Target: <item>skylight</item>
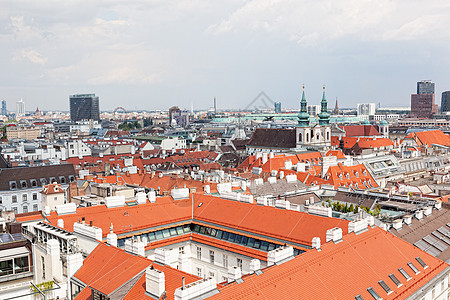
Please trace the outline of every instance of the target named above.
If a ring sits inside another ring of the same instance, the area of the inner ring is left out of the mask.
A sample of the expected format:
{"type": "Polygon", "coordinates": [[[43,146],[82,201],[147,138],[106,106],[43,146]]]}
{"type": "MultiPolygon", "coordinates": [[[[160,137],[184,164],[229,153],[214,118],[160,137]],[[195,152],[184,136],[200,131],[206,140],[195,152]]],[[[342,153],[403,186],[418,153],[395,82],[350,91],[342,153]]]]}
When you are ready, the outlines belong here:
{"type": "Polygon", "coordinates": [[[354,297],[356,298],[354,299],[359,300],[364,300],[362,296],[360,295],[358,295],[354,297]]]}
{"type": "Polygon", "coordinates": [[[389,277],[394,283],[397,287],[403,286],[402,285],[402,284],[394,274],[390,274],[389,277]]]}
{"type": "Polygon", "coordinates": [[[381,287],[385,290],[388,295],[393,292],[386,283],[382,280],[381,280],[378,282],[381,287]]]}
{"type": "Polygon", "coordinates": [[[379,300],[383,299],[376,293],[376,291],[371,287],[370,286],[367,290],[371,295],[374,299],[379,300]]]}
{"type": "Polygon", "coordinates": [[[402,268],[399,268],[398,270],[405,278],[405,280],[406,278],[408,282],[411,278],[407,272],[402,268]]]}
{"type": "Polygon", "coordinates": [[[423,268],[426,269],[428,267],[426,263],[419,257],[416,257],[416,259],[423,268]]]}
{"type": "Polygon", "coordinates": [[[413,270],[416,275],[420,273],[420,271],[411,263],[413,262],[410,262],[406,264],[413,270]]]}

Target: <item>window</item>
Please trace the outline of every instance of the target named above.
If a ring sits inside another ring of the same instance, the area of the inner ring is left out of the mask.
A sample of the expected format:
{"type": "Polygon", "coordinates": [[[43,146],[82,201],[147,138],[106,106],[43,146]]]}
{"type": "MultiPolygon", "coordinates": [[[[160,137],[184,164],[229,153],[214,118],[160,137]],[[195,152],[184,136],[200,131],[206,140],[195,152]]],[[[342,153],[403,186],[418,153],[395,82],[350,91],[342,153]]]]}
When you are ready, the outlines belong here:
{"type": "Polygon", "coordinates": [[[417,263],[418,261],[420,265],[425,269],[428,267],[426,263],[419,257],[416,257],[417,263]]]}
{"type": "Polygon", "coordinates": [[[28,258],[29,257],[25,256],[23,257],[19,257],[14,259],[15,271],[16,275],[18,273],[27,272],[29,271],[28,258]]]}
{"type": "Polygon", "coordinates": [[[32,195],[32,199],[35,200],[37,200],[37,193],[33,193],[32,195]]]}
{"type": "Polygon", "coordinates": [[[56,195],[54,198],[54,201],[57,201],[58,199],[58,197],[56,195]]]}
{"type": "Polygon", "coordinates": [[[32,179],[31,182],[31,186],[33,187],[37,187],[37,181],[34,179],[32,179]]]}
{"type": "Polygon", "coordinates": [[[25,180],[21,180],[20,182],[21,188],[27,188],[27,182],[25,180]]]}
{"type": "Polygon", "coordinates": [[[376,292],[372,287],[369,287],[367,290],[372,296],[374,299],[378,300],[382,299],[376,292]]]}
{"type": "Polygon", "coordinates": [[[433,286],[432,293],[432,299],[435,299],[435,289],[433,286]]]}
{"type": "Polygon", "coordinates": [[[17,203],[17,195],[12,195],[12,203],[17,203]]]}
{"type": "Polygon", "coordinates": [[[242,259],[238,258],[237,259],[237,265],[242,271],[242,266],[243,264],[242,259]]]}
{"type": "Polygon", "coordinates": [[[198,267],[196,268],[197,272],[197,276],[199,277],[202,277],[202,268],[198,267]]]}
{"type": "Polygon", "coordinates": [[[185,252],[184,246],[180,247],[179,248],[179,254],[184,254],[185,252]]]}
{"type": "Polygon", "coordinates": [[[61,184],[65,184],[66,182],[66,178],[64,176],[60,176],[59,179],[61,184]]]}
{"type": "Polygon", "coordinates": [[[201,259],[201,248],[200,247],[196,247],[197,259],[201,259]]]}
{"type": "Polygon", "coordinates": [[[388,295],[393,292],[386,283],[382,280],[381,279],[378,283],[386,292],[388,295]]]}
{"type": "Polygon", "coordinates": [[[354,299],[359,300],[364,300],[361,295],[358,295],[354,297],[356,298],[354,299]]]}
{"type": "Polygon", "coordinates": [[[12,207],[13,210],[16,215],[18,212],[17,207],[12,207]]]}
{"type": "Polygon", "coordinates": [[[411,278],[407,272],[402,268],[400,268],[398,269],[401,274],[405,277],[405,280],[406,278],[408,282],[411,278]]]}
{"type": "Polygon", "coordinates": [[[2,202],[2,196],[0,196],[0,205],[2,202]]]}
{"type": "Polygon", "coordinates": [[[215,278],[213,277],[215,277],[215,273],[213,272],[209,272],[209,277],[215,278]]]}
{"type": "Polygon", "coordinates": [[[23,213],[27,213],[28,211],[28,206],[23,206],[23,210],[22,208],[23,212],[23,213]]]}
{"type": "Polygon", "coordinates": [[[397,287],[398,287],[402,286],[402,284],[397,278],[394,274],[390,274],[389,277],[394,283],[397,287]]]}
{"type": "Polygon", "coordinates": [[[45,263],[44,256],[41,256],[42,266],[42,277],[44,281],[45,279],[45,263]]]}
{"type": "Polygon", "coordinates": [[[214,264],[215,254],[213,250],[211,250],[209,251],[210,263],[213,264],[214,264]]]}
{"type": "Polygon", "coordinates": [[[14,181],[10,181],[10,189],[17,189],[17,183],[14,181]]]}
{"type": "Polygon", "coordinates": [[[10,260],[0,261],[0,276],[13,274],[13,263],[12,259],[8,259],[10,260]]]}
{"type": "Polygon", "coordinates": [[[228,256],[225,254],[222,255],[223,261],[223,267],[228,268],[228,256]]]}
{"type": "Polygon", "coordinates": [[[38,211],[38,206],[39,205],[35,204],[33,206],[33,211],[38,211]]]}
{"type": "Polygon", "coordinates": [[[413,270],[413,271],[416,275],[420,273],[420,271],[410,262],[406,264],[413,270]]]}
{"type": "Polygon", "coordinates": [[[27,194],[23,194],[22,196],[22,200],[25,201],[27,201],[27,194]]]}

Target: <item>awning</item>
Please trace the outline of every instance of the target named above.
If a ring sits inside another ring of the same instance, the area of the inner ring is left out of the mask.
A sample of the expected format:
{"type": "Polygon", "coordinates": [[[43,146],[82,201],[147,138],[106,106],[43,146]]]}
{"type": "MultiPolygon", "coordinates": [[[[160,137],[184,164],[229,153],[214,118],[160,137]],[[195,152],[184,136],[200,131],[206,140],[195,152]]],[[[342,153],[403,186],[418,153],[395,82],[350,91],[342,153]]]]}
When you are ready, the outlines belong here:
{"type": "Polygon", "coordinates": [[[20,247],[18,247],[9,249],[1,250],[0,253],[0,260],[5,261],[3,260],[11,259],[17,257],[25,256],[30,254],[29,250],[26,247],[22,246],[20,247]]]}

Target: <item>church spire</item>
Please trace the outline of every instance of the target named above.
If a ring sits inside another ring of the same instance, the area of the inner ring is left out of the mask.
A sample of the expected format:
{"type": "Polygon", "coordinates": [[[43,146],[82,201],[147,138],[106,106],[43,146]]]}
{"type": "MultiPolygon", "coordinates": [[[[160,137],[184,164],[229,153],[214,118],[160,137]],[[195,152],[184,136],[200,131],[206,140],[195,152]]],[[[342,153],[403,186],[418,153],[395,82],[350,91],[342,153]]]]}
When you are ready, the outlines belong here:
{"type": "Polygon", "coordinates": [[[321,103],[321,112],[319,115],[319,125],[325,126],[329,126],[329,115],[327,106],[327,102],[325,92],[325,85],[323,85],[323,95],[321,103]]]}
{"type": "Polygon", "coordinates": [[[333,114],[335,115],[339,115],[338,100],[336,96],[336,101],[334,110],[333,114]]]}
{"type": "Polygon", "coordinates": [[[307,103],[305,95],[305,86],[303,83],[303,89],[302,98],[300,104],[300,112],[297,118],[298,118],[298,126],[301,127],[307,127],[310,125],[309,122],[309,115],[307,112],[307,103]]]}

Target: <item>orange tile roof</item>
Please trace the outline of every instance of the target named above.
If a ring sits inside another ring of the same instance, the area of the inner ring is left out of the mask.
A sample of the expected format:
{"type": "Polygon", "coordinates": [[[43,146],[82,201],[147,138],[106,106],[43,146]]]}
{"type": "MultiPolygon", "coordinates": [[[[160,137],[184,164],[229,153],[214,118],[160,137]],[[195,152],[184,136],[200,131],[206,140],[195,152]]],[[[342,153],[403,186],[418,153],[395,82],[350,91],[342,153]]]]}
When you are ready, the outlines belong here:
{"type": "Polygon", "coordinates": [[[343,237],[343,241],[337,244],[331,242],[321,245],[322,251],[310,250],[297,256],[293,259],[280,265],[263,269],[263,274],[259,275],[254,274],[243,277],[244,282],[228,284],[220,288],[220,292],[210,298],[215,300],[226,299],[290,299],[294,297],[304,299],[353,299],[359,294],[365,299],[372,299],[372,296],[368,293],[367,288],[371,287],[384,299],[405,299],[420,288],[429,280],[444,270],[449,265],[401,239],[377,227],[376,227],[358,235],[350,234],[343,237]],[[388,295],[377,282],[382,280],[394,291],[388,295]],[[398,288],[387,275],[393,273],[403,285],[398,288]],[[421,271],[418,275],[414,274],[406,263],[411,262],[421,271]],[[408,281],[399,273],[398,268],[402,268],[413,278],[408,281]],[[425,269],[414,259],[419,256],[429,267],[425,269]]]}
{"type": "Polygon", "coordinates": [[[410,138],[415,140],[419,146],[426,145],[430,146],[433,144],[437,144],[446,146],[450,146],[450,136],[444,133],[440,130],[432,130],[430,131],[414,132],[409,134],[405,138],[405,139],[410,138]]]}
{"type": "Polygon", "coordinates": [[[325,156],[334,156],[338,159],[344,159],[346,158],[344,154],[341,150],[328,150],[330,151],[326,152],[325,156]]]}
{"type": "MultiPolygon", "coordinates": [[[[164,272],[166,284],[167,299],[174,299],[174,290],[182,285],[182,277],[185,277],[186,285],[200,279],[199,277],[172,268],[168,266],[162,266],[144,257],[130,254],[121,249],[101,243],[100,243],[83,262],[83,266],[75,273],[74,277],[81,281],[91,288],[108,295],[115,291],[137,275],[145,271],[147,267],[152,266],[156,269],[164,272]]],[[[145,299],[145,272],[137,282],[123,299],[145,299]]]]}
{"type": "Polygon", "coordinates": [[[20,223],[25,222],[43,220],[44,218],[42,215],[42,211],[34,211],[36,212],[31,212],[19,214],[16,214],[15,217],[16,221],[20,223]]]}
{"type": "Polygon", "coordinates": [[[78,300],[90,300],[92,299],[91,294],[92,296],[92,290],[88,287],[86,287],[73,299],[78,300]]]}
{"type": "Polygon", "coordinates": [[[102,229],[104,238],[109,232],[109,228],[112,222],[114,229],[114,233],[119,234],[131,231],[130,224],[133,231],[172,223],[191,219],[191,200],[187,199],[174,201],[170,196],[158,197],[156,203],[148,203],[135,206],[128,206],[112,208],[108,208],[104,205],[81,208],[77,208],[77,213],[64,215],[59,215],[55,212],[51,212],[47,219],[50,224],[57,226],[57,219],[64,219],[64,229],[73,232],[73,224],[77,222],[84,217],[86,224],[93,220],[93,225],[102,229]]]}
{"type": "Polygon", "coordinates": [[[325,240],[326,230],[336,227],[341,227],[346,234],[348,221],[343,219],[329,218],[307,214],[307,213],[288,210],[282,210],[278,208],[257,205],[231,201],[208,195],[195,194],[194,213],[195,220],[208,222],[219,225],[267,236],[310,246],[313,237],[317,236],[325,240]],[[197,206],[202,203],[200,207],[197,206]]]}

